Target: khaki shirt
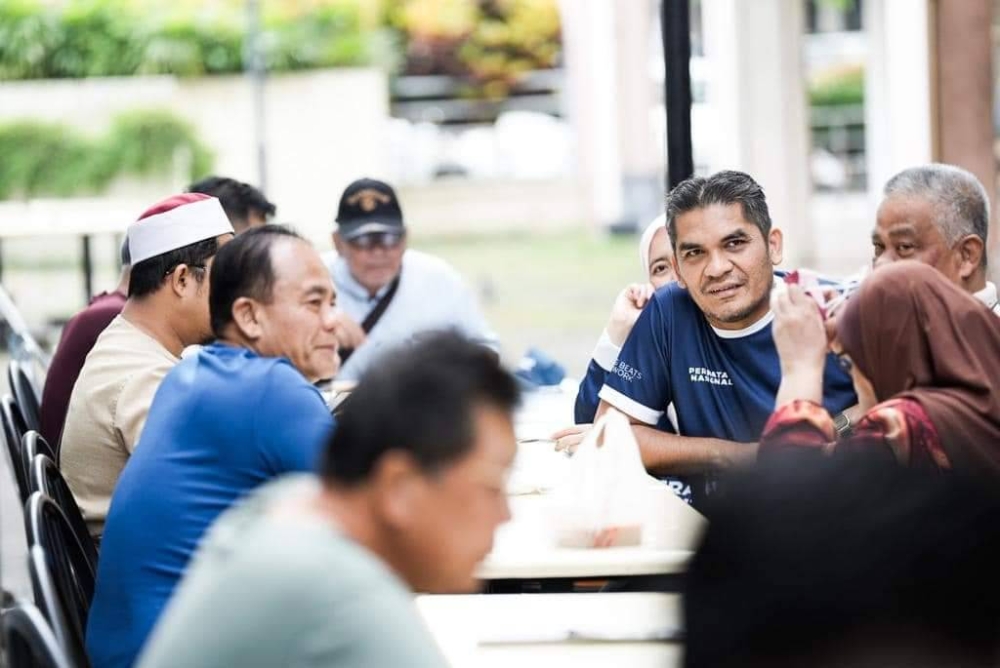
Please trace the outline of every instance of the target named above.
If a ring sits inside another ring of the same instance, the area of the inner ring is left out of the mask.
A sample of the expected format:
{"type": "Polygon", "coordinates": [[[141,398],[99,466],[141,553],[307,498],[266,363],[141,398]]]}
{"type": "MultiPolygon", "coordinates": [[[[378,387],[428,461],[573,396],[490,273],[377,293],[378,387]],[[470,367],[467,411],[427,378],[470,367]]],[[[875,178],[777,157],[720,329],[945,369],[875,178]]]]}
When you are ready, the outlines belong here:
{"type": "Polygon", "coordinates": [[[162,380],[179,360],[157,341],[118,315],[100,336],[88,356],[72,391],[60,447],[60,468],[80,507],[92,535],[100,537],[111,497],[120,474],[138,441],[154,396],[162,380]]]}

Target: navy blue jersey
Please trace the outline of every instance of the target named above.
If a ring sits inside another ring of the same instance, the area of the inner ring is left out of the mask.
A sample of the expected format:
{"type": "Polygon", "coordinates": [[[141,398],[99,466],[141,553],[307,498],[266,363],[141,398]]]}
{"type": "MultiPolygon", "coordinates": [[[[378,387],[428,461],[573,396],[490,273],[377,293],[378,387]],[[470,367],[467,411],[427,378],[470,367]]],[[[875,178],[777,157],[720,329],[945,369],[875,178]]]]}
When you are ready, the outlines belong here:
{"type": "MultiPolygon", "coordinates": [[[[771,333],[773,314],[769,314],[750,327],[737,331],[718,330],[712,327],[685,289],[672,282],[657,291],[634,326],[600,392],[600,398],[641,422],[656,426],[671,402],[676,410],[678,434],[690,437],[711,437],[742,442],[756,442],[775,407],[775,399],[781,379],[779,357],[771,333]]],[[[827,359],[824,377],[824,406],[834,414],[857,403],[851,380],[831,354],[827,359]]]]}

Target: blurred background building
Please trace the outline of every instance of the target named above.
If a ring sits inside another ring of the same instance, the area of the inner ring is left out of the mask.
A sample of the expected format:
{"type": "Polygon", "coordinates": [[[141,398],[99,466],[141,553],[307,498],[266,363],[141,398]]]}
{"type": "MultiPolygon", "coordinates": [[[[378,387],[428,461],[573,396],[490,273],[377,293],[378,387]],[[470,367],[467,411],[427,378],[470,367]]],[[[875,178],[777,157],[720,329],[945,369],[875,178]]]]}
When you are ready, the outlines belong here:
{"type": "MultiPolygon", "coordinates": [[[[511,357],[533,344],[549,350],[575,373],[582,369],[614,296],[624,283],[639,279],[634,238],[607,232],[635,230],[663,210],[665,125],[660,0],[37,0],[0,3],[0,268],[4,284],[34,327],[57,322],[81,306],[86,294],[78,268],[82,246],[93,264],[95,292],[114,283],[116,238],[146,205],[211,171],[262,185],[279,208],[277,221],[291,223],[326,251],[339,191],[358,175],[378,176],[398,185],[415,244],[446,256],[476,284],[511,357]]],[[[691,0],[692,145],[698,174],[731,167],[751,172],[766,189],[775,221],[787,234],[786,265],[807,265],[832,274],[853,273],[870,260],[870,232],[881,186],[898,169],[936,159],[963,165],[996,191],[996,139],[1000,126],[993,63],[1000,54],[1000,0],[691,0]]]]}

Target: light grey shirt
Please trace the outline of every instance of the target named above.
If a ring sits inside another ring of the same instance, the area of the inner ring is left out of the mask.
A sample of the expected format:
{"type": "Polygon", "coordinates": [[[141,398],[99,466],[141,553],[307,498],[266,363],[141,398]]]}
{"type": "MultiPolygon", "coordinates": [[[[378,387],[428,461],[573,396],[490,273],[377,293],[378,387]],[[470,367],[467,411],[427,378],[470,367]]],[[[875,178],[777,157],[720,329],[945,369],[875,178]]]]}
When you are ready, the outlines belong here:
{"type": "MultiPolygon", "coordinates": [[[[488,325],[480,310],[475,296],[455,269],[439,258],[408,248],[403,256],[399,287],[388,308],[368,336],[366,342],[355,351],[338,373],[337,380],[356,380],[382,352],[411,338],[416,334],[430,330],[451,328],[496,350],[498,346],[497,338],[488,325]]],[[[339,307],[359,325],[388,290],[387,285],[373,297],[352,276],[345,261],[332,251],[323,256],[338,292],[337,301],[339,307]]]]}
{"type": "Polygon", "coordinates": [[[383,668],[391,666],[445,668],[447,663],[416,609],[411,591],[380,559],[321,519],[273,514],[274,505],[294,494],[308,494],[318,483],[310,476],[300,474],[269,483],[221,516],[205,538],[175,594],[165,610],[139,660],[139,668],[274,668],[383,668]]]}

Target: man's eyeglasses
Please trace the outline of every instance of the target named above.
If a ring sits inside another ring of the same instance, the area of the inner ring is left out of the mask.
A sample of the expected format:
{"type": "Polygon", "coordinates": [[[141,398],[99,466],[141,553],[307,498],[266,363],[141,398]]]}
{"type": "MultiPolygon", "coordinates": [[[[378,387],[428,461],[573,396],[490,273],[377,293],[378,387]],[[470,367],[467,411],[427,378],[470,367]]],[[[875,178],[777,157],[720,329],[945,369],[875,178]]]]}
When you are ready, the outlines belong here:
{"type": "Polygon", "coordinates": [[[348,244],[357,249],[367,250],[376,247],[380,247],[386,249],[395,249],[401,242],[404,236],[400,233],[394,232],[370,232],[348,240],[348,244]]]}

